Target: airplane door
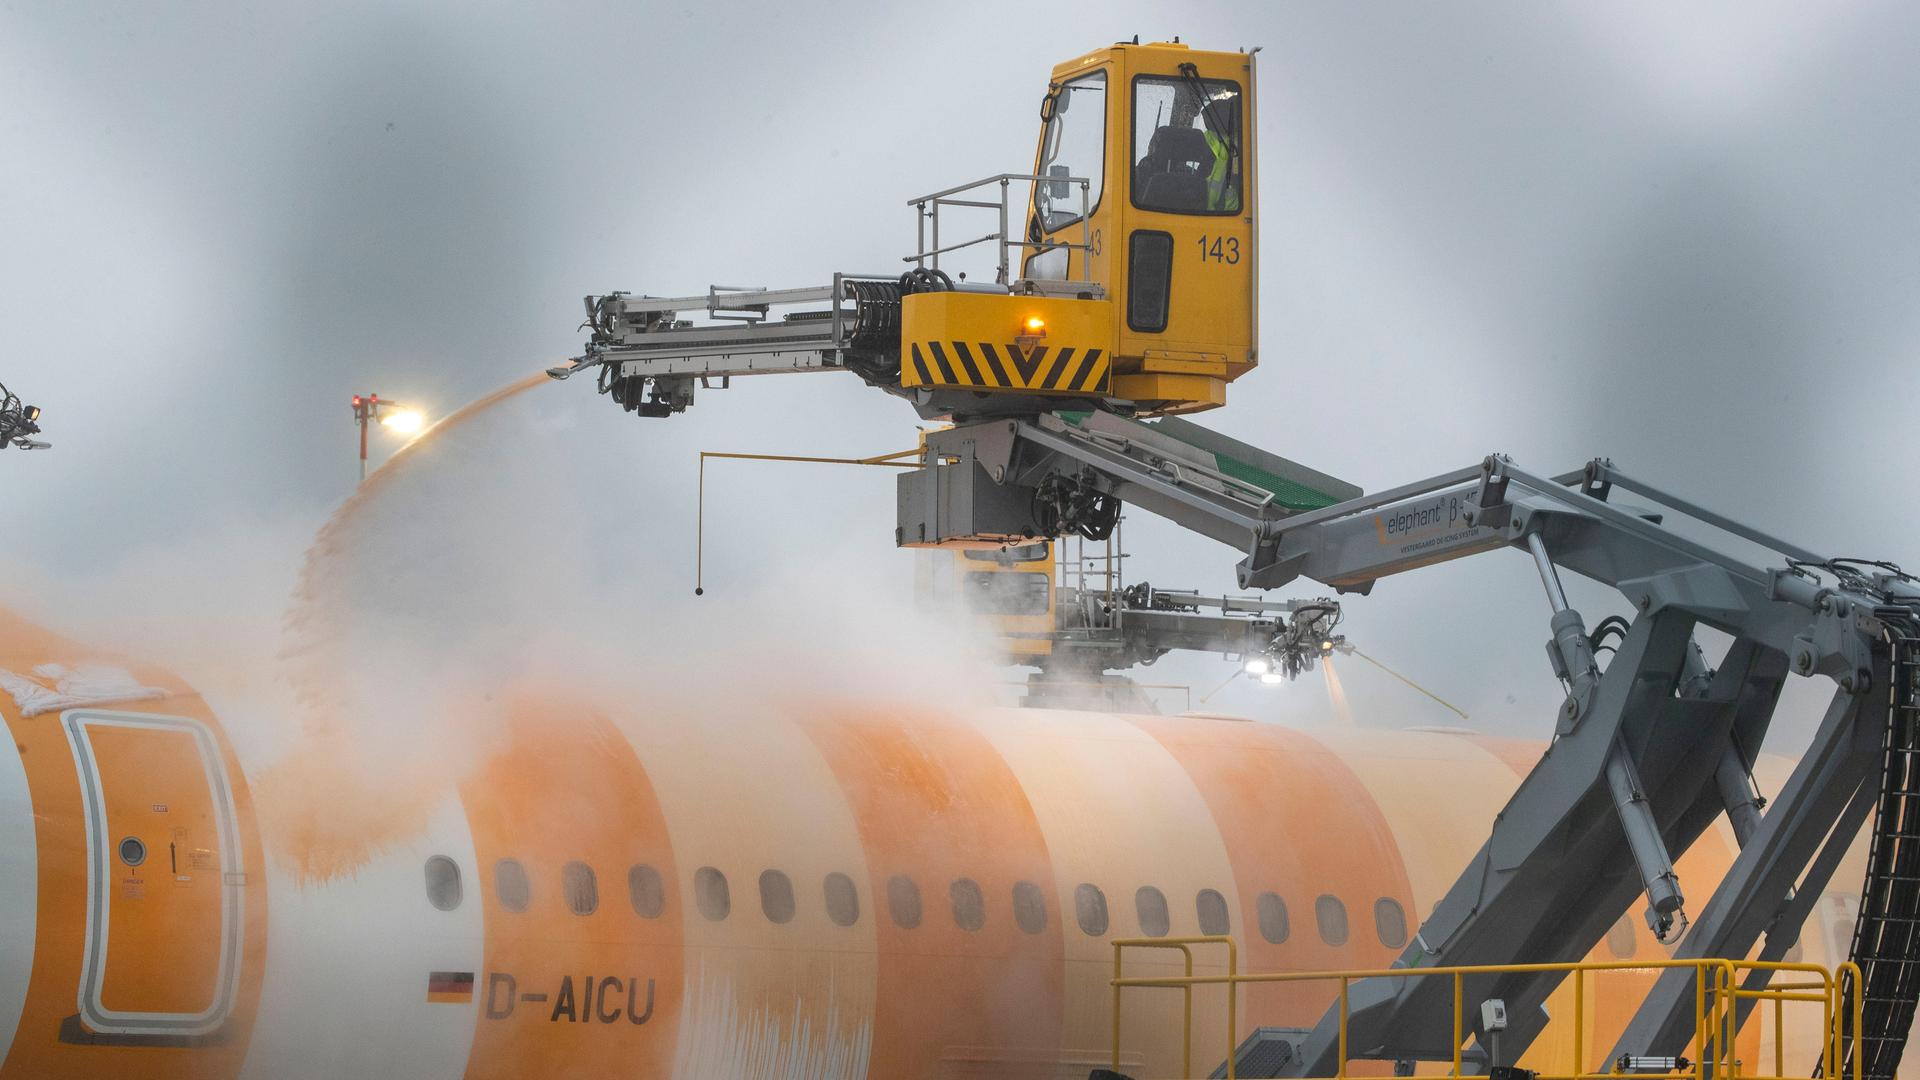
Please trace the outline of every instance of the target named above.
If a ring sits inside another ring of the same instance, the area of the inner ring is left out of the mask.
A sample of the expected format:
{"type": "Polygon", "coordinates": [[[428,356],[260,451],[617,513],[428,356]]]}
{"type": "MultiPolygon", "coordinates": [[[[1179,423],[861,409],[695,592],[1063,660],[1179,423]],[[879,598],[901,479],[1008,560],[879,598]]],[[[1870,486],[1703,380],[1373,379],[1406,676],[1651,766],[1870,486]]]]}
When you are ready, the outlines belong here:
{"type": "Polygon", "coordinates": [[[88,860],[86,935],[78,997],[80,1019],[94,1032],[106,1035],[191,1038],[215,1031],[232,1010],[241,955],[245,874],[232,794],[218,745],[205,725],[189,718],[92,710],[70,710],[62,718],[79,775],[85,817],[88,860]]]}

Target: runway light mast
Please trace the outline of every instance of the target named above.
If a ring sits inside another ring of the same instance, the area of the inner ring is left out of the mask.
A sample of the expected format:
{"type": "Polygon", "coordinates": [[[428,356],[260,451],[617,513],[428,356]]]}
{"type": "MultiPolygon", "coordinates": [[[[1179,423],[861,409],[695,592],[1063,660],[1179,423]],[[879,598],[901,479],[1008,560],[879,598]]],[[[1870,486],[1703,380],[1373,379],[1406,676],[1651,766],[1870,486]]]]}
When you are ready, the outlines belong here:
{"type": "Polygon", "coordinates": [[[352,395],[351,402],[359,437],[359,479],[363,483],[367,475],[368,447],[368,427],[375,421],[402,434],[411,435],[421,430],[425,423],[424,414],[419,410],[370,393],[352,395]]]}

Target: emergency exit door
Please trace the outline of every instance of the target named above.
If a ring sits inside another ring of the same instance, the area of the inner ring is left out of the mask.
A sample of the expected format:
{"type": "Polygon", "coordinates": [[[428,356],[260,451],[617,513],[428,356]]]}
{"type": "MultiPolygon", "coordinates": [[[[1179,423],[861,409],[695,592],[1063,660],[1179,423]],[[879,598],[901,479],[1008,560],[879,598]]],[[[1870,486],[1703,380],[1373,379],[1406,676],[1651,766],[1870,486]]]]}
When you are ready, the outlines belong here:
{"type": "Polygon", "coordinates": [[[190,718],[74,709],[62,715],[81,783],[88,856],[86,933],[78,998],[79,1016],[90,1030],[105,1035],[194,1037],[214,1032],[231,1013],[241,956],[245,874],[231,789],[218,745],[206,726],[190,718]]]}

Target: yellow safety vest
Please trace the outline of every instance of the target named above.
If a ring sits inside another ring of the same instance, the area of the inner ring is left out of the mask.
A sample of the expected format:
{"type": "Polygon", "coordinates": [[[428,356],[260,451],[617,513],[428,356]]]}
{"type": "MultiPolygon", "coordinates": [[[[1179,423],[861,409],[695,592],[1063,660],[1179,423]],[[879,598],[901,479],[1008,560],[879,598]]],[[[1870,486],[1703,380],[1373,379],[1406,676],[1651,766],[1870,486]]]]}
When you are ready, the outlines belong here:
{"type": "Polygon", "coordinates": [[[1208,176],[1208,210],[1237,211],[1240,205],[1237,187],[1230,182],[1228,176],[1230,157],[1226,142],[1210,130],[1203,133],[1213,154],[1213,164],[1208,176]]]}

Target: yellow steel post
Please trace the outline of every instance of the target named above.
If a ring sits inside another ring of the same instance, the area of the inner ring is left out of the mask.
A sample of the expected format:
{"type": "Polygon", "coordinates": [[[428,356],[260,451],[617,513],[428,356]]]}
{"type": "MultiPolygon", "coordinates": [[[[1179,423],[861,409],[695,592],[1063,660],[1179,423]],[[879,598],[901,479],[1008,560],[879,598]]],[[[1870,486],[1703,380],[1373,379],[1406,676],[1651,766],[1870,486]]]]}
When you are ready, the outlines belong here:
{"type": "Polygon", "coordinates": [[[1184,1004],[1183,1033],[1183,1076],[1192,1076],[1191,1053],[1192,1038],[1193,960],[1190,948],[1184,944],[1180,946],[1184,956],[1184,966],[1186,981],[1183,986],[1184,1004]]]}
{"type": "Polygon", "coordinates": [[[1714,968],[1706,976],[1714,981],[1707,987],[1707,1026],[1713,1029],[1713,1038],[1706,1043],[1710,1053],[1701,1056],[1709,1065],[1709,1070],[1716,1080],[1724,1080],[1720,1074],[1720,969],[1714,968]]]}
{"type": "Polygon", "coordinates": [[[1856,962],[1848,961],[1842,967],[1846,980],[1853,988],[1853,999],[1851,1012],[1852,1022],[1849,1038],[1851,1045],[1849,1049],[1851,1055],[1853,1080],[1862,1080],[1862,1027],[1864,1019],[1862,974],[1856,962]]]}
{"type": "Polygon", "coordinates": [[[1707,1019],[1706,1012],[1706,983],[1707,971],[1704,965],[1696,965],[1696,989],[1695,1074],[1698,1080],[1706,1080],[1706,1054],[1708,1048],[1706,1030],[1707,1019]]]}
{"type": "Polygon", "coordinates": [[[1729,968],[1716,965],[1715,998],[1717,1005],[1715,1020],[1715,1080],[1725,1080],[1731,1052],[1726,1039],[1728,1017],[1732,1011],[1729,1007],[1732,1003],[1727,986],[1729,968]]]}
{"type": "Polygon", "coordinates": [[[1237,1080],[1237,1074],[1234,1051],[1236,1047],[1237,1033],[1237,995],[1238,989],[1237,946],[1229,936],[1225,941],[1228,950],[1227,1023],[1226,1074],[1228,1080],[1237,1080]]]}
{"type": "MultiPolygon", "coordinates": [[[[1727,977],[1731,988],[1726,1019],[1728,1033],[1726,1042],[1729,1058],[1729,1068],[1732,1074],[1738,1076],[1744,1072],[1744,1062],[1740,1055],[1737,1038],[1740,1021],[1738,1006],[1737,974],[1730,966],[1727,977]]],[[[1763,1022],[1756,1021],[1757,1026],[1763,1022]]]]}
{"type": "Polygon", "coordinates": [[[1573,1066],[1570,1073],[1577,1079],[1583,1071],[1584,1059],[1584,998],[1583,994],[1584,972],[1577,969],[1573,973],[1573,1009],[1574,1019],[1573,1042],[1573,1066]]]}
{"type": "Polygon", "coordinates": [[[1340,980],[1338,1038],[1338,1056],[1336,1078],[1346,1077],[1348,1050],[1348,1030],[1349,978],[1343,975],[1340,980]]]}
{"type": "Polygon", "coordinates": [[[1716,1080],[1730,1075],[1733,1068],[1735,1049],[1730,1038],[1731,1022],[1735,1009],[1736,1002],[1732,995],[1730,985],[1730,969],[1722,968],[1718,977],[1720,1008],[1717,1021],[1717,1045],[1719,1053],[1719,1066],[1716,1072],[1716,1080]]]}
{"type": "Polygon", "coordinates": [[[1457,971],[1452,975],[1453,987],[1453,1046],[1452,1075],[1459,1078],[1462,1074],[1461,1046],[1464,1040],[1463,1023],[1464,976],[1457,971]]]}
{"type": "Polygon", "coordinates": [[[1122,972],[1122,943],[1116,940],[1114,947],[1113,1003],[1112,1016],[1112,1048],[1111,1065],[1115,1073],[1119,1071],[1120,1063],[1122,972]]]}
{"type": "Polygon", "coordinates": [[[1832,1063],[1838,1059],[1832,1053],[1839,1048],[1840,1032],[1833,1026],[1839,1019],[1839,1010],[1844,1008],[1844,986],[1837,972],[1828,986],[1829,1000],[1825,1006],[1825,1012],[1828,1019],[1822,1050],[1823,1076],[1830,1076],[1832,1072],[1832,1063]]]}
{"type": "Polygon", "coordinates": [[[1784,998],[1776,998],[1775,1003],[1775,1077],[1785,1076],[1784,1067],[1784,1041],[1785,1037],[1784,1016],[1784,998]]]}

